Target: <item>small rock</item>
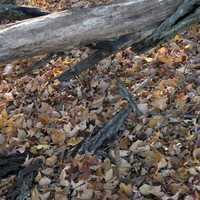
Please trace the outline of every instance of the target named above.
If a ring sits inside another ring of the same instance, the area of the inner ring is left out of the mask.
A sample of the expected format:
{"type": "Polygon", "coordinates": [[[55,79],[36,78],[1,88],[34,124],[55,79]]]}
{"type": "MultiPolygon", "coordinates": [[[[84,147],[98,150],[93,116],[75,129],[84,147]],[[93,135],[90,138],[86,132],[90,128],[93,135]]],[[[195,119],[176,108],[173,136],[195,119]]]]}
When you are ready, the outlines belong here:
{"type": "Polygon", "coordinates": [[[65,141],[65,133],[61,132],[55,132],[51,134],[51,138],[53,143],[56,144],[63,144],[65,141]]]}

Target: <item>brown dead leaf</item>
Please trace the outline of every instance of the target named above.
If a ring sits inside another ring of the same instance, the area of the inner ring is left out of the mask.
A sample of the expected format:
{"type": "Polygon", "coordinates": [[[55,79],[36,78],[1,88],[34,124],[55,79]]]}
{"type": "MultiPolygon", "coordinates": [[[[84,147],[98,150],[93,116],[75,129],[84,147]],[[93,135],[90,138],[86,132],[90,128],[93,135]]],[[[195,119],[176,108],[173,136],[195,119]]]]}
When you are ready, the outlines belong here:
{"type": "Polygon", "coordinates": [[[46,165],[52,167],[56,164],[57,160],[57,156],[53,155],[53,156],[47,158],[46,161],[46,165]]]}
{"type": "Polygon", "coordinates": [[[173,59],[169,54],[169,52],[167,48],[165,47],[161,47],[158,51],[156,55],[156,57],[158,60],[159,61],[162,63],[170,65],[173,64],[173,59]]]}
{"type": "Polygon", "coordinates": [[[157,98],[153,100],[152,99],[151,105],[155,108],[157,108],[161,110],[165,110],[167,108],[167,104],[168,98],[166,96],[162,96],[164,97],[157,98]]]}
{"type": "Polygon", "coordinates": [[[63,192],[56,192],[55,195],[55,200],[68,200],[67,196],[68,195],[63,192]]]}
{"type": "Polygon", "coordinates": [[[114,172],[112,168],[110,168],[107,172],[106,170],[104,177],[106,182],[107,182],[113,178],[114,174],[113,175],[114,172]]]}
{"type": "Polygon", "coordinates": [[[155,115],[157,116],[153,116],[150,120],[148,126],[151,128],[155,128],[156,126],[160,126],[164,121],[164,117],[160,115],[155,115]]]}
{"type": "Polygon", "coordinates": [[[80,200],[92,200],[93,198],[94,191],[91,189],[85,189],[87,190],[83,190],[80,194],[80,200]]]}
{"type": "Polygon", "coordinates": [[[52,120],[48,114],[42,113],[43,114],[39,114],[38,118],[41,123],[45,125],[49,124],[52,120]]]}
{"type": "Polygon", "coordinates": [[[36,187],[35,186],[32,190],[31,195],[31,200],[40,200],[40,196],[38,191],[36,187]]]}
{"type": "Polygon", "coordinates": [[[199,161],[200,163],[200,148],[197,148],[193,150],[193,158],[196,160],[194,161],[199,161]]]}
{"type": "Polygon", "coordinates": [[[164,194],[161,190],[161,186],[154,186],[146,184],[143,184],[139,189],[141,193],[145,196],[151,195],[150,194],[155,196],[161,199],[164,194]]]}
{"type": "Polygon", "coordinates": [[[74,146],[78,144],[82,141],[82,138],[80,137],[73,137],[68,140],[67,141],[67,146],[74,146]]]}
{"type": "Polygon", "coordinates": [[[126,194],[127,196],[131,196],[133,192],[132,189],[132,185],[130,184],[120,183],[119,187],[121,192],[126,194]]]}
{"type": "Polygon", "coordinates": [[[186,96],[185,93],[181,93],[177,95],[175,100],[176,104],[176,107],[180,109],[183,109],[185,106],[187,102],[188,98],[187,94],[186,96]]]}
{"type": "Polygon", "coordinates": [[[63,144],[65,141],[65,133],[61,132],[59,132],[56,130],[52,133],[51,134],[51,138],[53,143],[56,144],[63,144]]]}
{"type": "Polygon", "coordinates": [[[85,155],[78,155],[80,156],[75,156],[77,157],[73,160],[74,164],[78,166],[80,172],[82,173],[83,177],[87,178],[90,174],[91,176],[92,168],[92,167],[97,166],[99,163],[95,156],[85,155]]]}

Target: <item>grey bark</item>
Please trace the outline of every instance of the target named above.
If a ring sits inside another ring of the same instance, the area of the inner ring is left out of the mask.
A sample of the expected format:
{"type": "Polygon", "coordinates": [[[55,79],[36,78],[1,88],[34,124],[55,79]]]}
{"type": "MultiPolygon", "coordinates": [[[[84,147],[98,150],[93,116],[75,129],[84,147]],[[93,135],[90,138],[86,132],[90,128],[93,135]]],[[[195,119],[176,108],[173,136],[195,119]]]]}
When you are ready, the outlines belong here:
{"type": "Polygon", "coordinates": [[[183,0],[135,0],[121,0],[112,4],[93,8],[69,11],[64,11],[33,19],[26,20],[7,27],[0,30],[0,61],[1,63],[13,61],[14,59],[30,57],[42,53],[53,52],[63,50],[68,50],[78,46],[89,44],[93,42],[109,39],[132,33],[137,41],[139,41],[143,38],[152,33],[155,28],[168,17],[172,14],[183,1],[183,0]]]}

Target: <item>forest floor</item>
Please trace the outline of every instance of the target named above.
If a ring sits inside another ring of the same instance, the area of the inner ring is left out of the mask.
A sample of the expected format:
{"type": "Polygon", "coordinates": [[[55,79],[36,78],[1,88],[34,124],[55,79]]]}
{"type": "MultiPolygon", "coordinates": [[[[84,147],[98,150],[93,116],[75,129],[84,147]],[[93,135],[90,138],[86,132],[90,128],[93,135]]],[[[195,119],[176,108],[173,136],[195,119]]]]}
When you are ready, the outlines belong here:
{"type": "MultiPolygon", "coordinates": [[[[67,52],[65,57],[52,58],[51,61],[29,72],[29,68],[38,60],[43,56],[18,61],[0,68],[0,152],[4,153],[29,150],[35,156],[40,156],[45,162],[35,179],[35,185],[32,189],[30,200],[45,200],[49,199],[62,200],[88,200],[92,199],[111,200],[146,200],[150,199],[167,200],[200,200],[200,55],[200,26],[196,25],[177,35],[170,41],[153,49],[145,54],[137,55],[131,49],[127,49],[102,61],[96,68],[84,72],[78,77],[70,81],[64,91],[58,91],[58,82],[49,83],[49,81],[90,54],[91,50],[85,47],[67,52]],[[130,93],[135,96],[138,107],[142,112],[142,116],[138,117],[133,113],[129,114],[118,140],[109,144],[106,150],[108,153],[106,158],[102,159],[93,155],[85,154],[69,158],[62,153],[76,146],[97,127],[101,127],[113,117],[119,110],[128,105],[117,92],[116,83],[117,78],[123,80],[130,93]]],[[[76,7],[85,7],[95,4],[105,3],[109,1],[61,0],[33,0],[27,3],[52,11],[76,7]]],[[[7,199],[1,195],[0,200],[7,199]]]]}

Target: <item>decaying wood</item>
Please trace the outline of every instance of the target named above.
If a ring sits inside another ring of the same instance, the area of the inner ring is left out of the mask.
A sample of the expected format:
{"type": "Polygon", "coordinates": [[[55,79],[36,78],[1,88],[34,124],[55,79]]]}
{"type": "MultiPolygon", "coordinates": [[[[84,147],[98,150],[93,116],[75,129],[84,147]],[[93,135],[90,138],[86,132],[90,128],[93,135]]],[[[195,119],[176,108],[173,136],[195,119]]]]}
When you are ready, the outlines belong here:
{"type": "Polygon", "coordinates": [[[172,37],[178,32],[187,27],[191,25],[200,21],[200,0],[184,0],[174,13],[163,22],[161,24],[158,28],[155,28],[150,35],[141,40],[138,38],[140,38],[138,34],[133,35],[129,35],[123,36],[118,39],[114,41],[101,42],[97,43],[97,48],[101,47],[94,53],[84,60],[74,66],[72,69],[64,71],[64,72],[56,78],[61,82],[61,88],[64,88],[65,85],[64,82],[69,80],[74,77],[79,75],[83,71],[93,67],[97,64],[103,59],[125,48],[130,46],[138,53],[142,53],[155,46],[159,43],[163,42],[172,37]]]}
{"type": "Polygon", "coordinates": [[[139,116],[143,114],[142,113],[137,106],[136,102],[135,104],[135,99],[133,95],[131,95],[129,91],[126,88],[123,82],[119,79],[118,78],[117,82],[119,93],[129,104],[131,110],[139,116]]]}
{"type": "Polygon", "coordinates": [[[43,163],[41,159],[39,158],[32,159],[28,165],[24,166],[25,161],[28,155],[28,151],[23,153],[17,153],[9,155],[0,155],[0,182],[2,178],[7,178],[13,175],[16,175],[16,180],[12,187],[8,190],[6,199],[11,200],[22,200],[27,199],[30,194],[35,177],[38,173],[38,171],[42,165],[43,163]]]}
{"type": "Polygon", "coordinates": [[[117,139],[118,137],[117,138],[120,128],[121,130],[122,126],[127,118],[130,111],[130,109],[126,108],[128,109],[123,109],[115,115],[114,116],[114,117],[99,130],[97,134],[92,134],[91,137],[88,137],[81,146],[78,152],[82,154],[85,153],[97,153],[98,150],[102,150],[100,149],[106,146],[105,145],[110,143],[112,141],[113,143],[113,139],[117,139]]]}
{"type": "Polygon", "coordinates": [[[10,155],[0,155],[0,181],[3,177],[4,178],[8,176],[16,174],[21,168],[23,163],[24,163],[27,156],[27,154],[26,152],[21,154],[19,153],[18,153],[10,155]]]}
{"type": "Polygon", "coordinates": [[[8,62],[15,59],[29,57],[40,53],[53,52],[65,49],[70,49],[77,46],[89,44],[93,42],[109,39],[132,33],[139,34],[142,39],[147,34],[151,34],[152,29],[156,27],[164,20],[172,14],[183,1],[184,0],[180,0],[175,1],[173,0],[121,0],[109,5],[85,9],[69,11],[64,11],[59,13],[55,13],[45,16],[33,19],[26,20],[1,30],[0,31],[0,62],[8,62]]]}
{"type": "Polygon", "coordinates": [[[14,185],[11,187],[7,197],[8,200],[23,200],[28,199],[29,196],[30,198],[30,195],[34,182],[35,177],[37,176],[38,172],[41,167],[43,163],[43,161],[39,158],[35,158],[37,159],[34,159],[26,166],[21,169],[18,173],[16,177],[16,181],[14,185]]]}
{"type": "MultiPolygon", "coordinates": [[[[131,34],[133,35],[129,35],[123,36],[118,39],[114,41],[109,41],[101,42],[97,43],[96,49],[97,48],[99,48],[92,54],[87,58],[86,58],[74,66],[69,70],[64,71],[62,74],[55,78],[57,79],[62,83],[68,81],[73,78],[77,76],[82,72],[90,68],[91,69],[92,68],[102,60],[110,55],[115,53],[124,48],[130,47],[133,43],[133,41],[138,41],[140,37],[140,35],[138,34],[131,34]]],[[[63,87],[61,83],[61,88],[64,88],[64,84],[63,83],[63,87]]]]}
{"type": "Polygon", "coordinates": [[[135,43],[131,46],[139,53],[143,52],[155,46],[160,42],[166,41],[168,39],[173,36],[178,32],[190,26],[195,23],[200,22],[200,0],[183,0],[182,4],[179,6],[175,13],[174,13],[169,17],[156,29],[154,31],[151,35],[145,38],[141,41],[139,43],[135,43]]]}
{"type": "Polygon", "coordinates": [[[133,97],[128,91],[121,80],[119,80],[118,79],[117,86],[119,90],[119,94],[128,102],[128,106],[127,107],[122,109],[117,113],[113,116],[113,118],[104,125],[101,129],[96,132],[96,130],[87,138],[86,138],[78,148],[80,149],[76,150],[77,152],[81,154],[86,153],[98,154],[99,152],[101,153],[104,147],[110,143],[118,139],[118,138],[120,134],[120,130],[124,124],[130,112],[134,112],[137,116],[141,116],[141,112],[138,108],[136,103],[133,97]]]}
{"type": "MultiPolygon", "coordinates": [[[[124,123],[130,111],[132,111],[139,116],[142,114],[138,108],[132,95],[128,91],[121,81],[117,80],[118,87],[120,95],[128,101],[128,108],[123,109],[118,113],[104,126],[97,133],[93,133],[84,141],[80,145],[79,150],[75,149],[78,153],[98,153],[99,150],[111,141],[113,141],[118,135],[119,131],[121,127],[124,123]]],[[[191,23],[191,22],[200,20],[200,15],[198,6],[200,2],[199,0],[193,1],[184,0],[183,4],[179,6],[175,13],[174,13],[168,18],[155,30],[146,38],[140,43],[136,44],[136,49],[138,52],[142,52],[164,40],[183,28],[188,21],[191,23]]],[[[132,42],[132,46],[134,47],[134,42],[131,37],[127,35],[122,37],[116,41],[110,42],[106,47],[104,43],[100,45],[100,49],[90,56],[83,61],[79,63],[72,69],[63,73],[62,75],[57,78],[61,81],[71,80],[69,79],[78,74],[82,71],[95,64],[101,59],[110,54],[119,50],[132,42]]]]}

